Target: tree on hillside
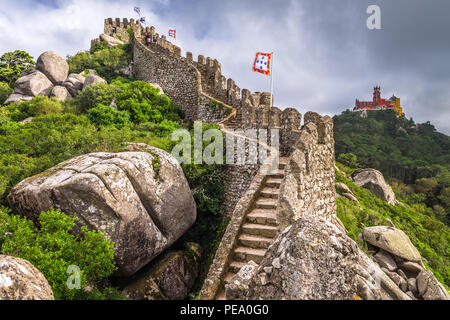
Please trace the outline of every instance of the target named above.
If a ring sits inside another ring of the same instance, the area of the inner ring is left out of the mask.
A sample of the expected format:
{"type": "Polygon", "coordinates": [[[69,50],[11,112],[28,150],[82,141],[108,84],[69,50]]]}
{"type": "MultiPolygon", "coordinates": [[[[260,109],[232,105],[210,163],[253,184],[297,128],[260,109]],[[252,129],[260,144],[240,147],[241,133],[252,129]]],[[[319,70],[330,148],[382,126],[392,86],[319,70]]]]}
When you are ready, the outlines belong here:
{"type": "Polygon", "coordinates": [[[354,167],[350,154],[356,155],[358,166],[366,168],[375,168],[381,171],[388,180],[397,180],[410,185],[415,193],[405,195],[404,199],[415,204],[422,203],[429,207],[436,217],[448,223],[446,216],[449,211],[448,190],[444,189],[450,186],[450,138],[444,134],[437,132],[435,127],[429,122],[421,124],[415,124],[412,118],[408,119],[403,116],[399,117],[395,112],[390,110],[382,111],[369,111],[366,118],[362,118],[359,114],[348,110],[333,117],[336,159],[350,167],[354,167]]]}
{"type": "Polygon", "coordinates": [[[352,153],[344,153],[339,155],[337,160],[347,166],[351,168],[357,168],[358,165],[357,160],[357,156],[352,153]]]}
{"type": "Polygon", "coordinates": [[[4,102],[13,91],[9,85],[5,82],[1,82],[0,80],[0,104],[1,106],[4,102]]]}
{"type": "Polygon", "coordinates": [[[19,78],[21,73],[26,69],[34,68],[36,62],[32,60],[34,58],[24,51],[17,50],[13,52],[8,52],[4,54],[0,57],[0,81],[3,81],[9,84],[10,88],[14,86],[14,82],[19,78]]]}

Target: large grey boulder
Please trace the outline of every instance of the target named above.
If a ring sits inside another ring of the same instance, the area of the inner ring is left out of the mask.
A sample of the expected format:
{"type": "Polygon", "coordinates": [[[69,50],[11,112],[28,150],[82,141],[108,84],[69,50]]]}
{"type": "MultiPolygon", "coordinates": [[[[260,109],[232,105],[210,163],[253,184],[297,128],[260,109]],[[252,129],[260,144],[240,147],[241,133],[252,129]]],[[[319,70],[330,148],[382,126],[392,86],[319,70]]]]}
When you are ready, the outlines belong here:
{"type": "Polygon", "coordinates": [[[90,74],[86,76],[83,86],[83,89],[91,85],[98,83],[108,83],[104,79],[97,75],[91,74],[90,74]]]}
{"type": "Polygon", "coordinates": [[[384,178],[381,172],[377,170],[373,169],[357,169],[351,176],[352,181],[359,186],[367,189],[372,192],[375,196],[384,201],[394,206],[397,202],[395,196],[395,195],[390,186],[386,183],[384,178]]]}
{"type": "Polygon", "coordinates": [[[0,300],[54,300],[52,289],[42,273],[29,262],[23,259],[4,255],[0,255],[0,300]]]}
{"type": "Polygon", "coordinates": [[[47,78],[55,85],[63,84],[62,83],[67,77],[69,70],[69,66],[65,59],[55,53],[51,51],[47,51],[40,55],[36,63],[36,70],[40,71],[47,76],[47,78]]]}
{"type": "Polygon", "coordinates": [[[25,95],[14,93],[13,93],[4,101],[4,105],[9,105],[7,104],[15,103],[23,101],[29,101],[33,99],[33,98],[34,97],[25,95]]]}
{"type": "Polygon", "coordinates": [[[382,249],[394,255],[409,261],[417,262],[421,262],[421,257],[419,252],[411,242],[408,236],[401,230],[397,229],[393,227],[381,226],[365,227],[363,231],[363,239],[372,245],[382,249]]]}
{"type": "Polygon", "coordinates": [[[17,94],[34,97],[34,96],[41,95],[48,96],[53,86],[52,82],[41,72],[36,70],[28,72],[25,76],[19,78],[15,83],[14,93],[17,94]]]}
{"type": "Polygon", "coordinates": [[[389,271],[393,271],[397,270],[397,265],[392,256],[388,253],[385,251],[381,250],[376,254],[375,253],[374,257],[377,262],[380,266],[385,268],[389,270],[389,271]]]}
{"type": "MultiPolygon", "coordinates": [[[[186,299],[194,284],[199,272],[199,265],[200,257],[196,251],[185,249],[187,250],[169,251],[164,253],[154,261],[140,271],[127,286],[123,289],[122,293],[128,298],[132,300],[179,300],[186,299]]],[[[199,248],[199,245],[190,243],[194,245],[199,248]]]]}
{"type": "Polygon", "coordinates": [[[336,190],[340,193],[348,193],[353,194],[353,193],[348,186],[343,183],[335,183],[336,190]]]}
{"type": "Polygon", "coordinates": [[[68,90],[71,95],[71,96],[75,97],[78,93],[80,91],[84,88],[83,87],[85,79],[82,75],[73,73],[69,75],[62,85],[63,86],[68,90]]]}
{"type": "Polygon", "coordinates": [[[119,45],[124,44],[124,42],[117,38],[107,35],[103,33],[99,37],[100,41],[105,41],[108,43],[108,47],[111,48],[111,47],[119,45]]]}
{"type": "Polygon", "coordinates": [[[67,214],[77,213],[79,218],[78,227],[85,225],[91,228],[105,233],[115,244],[115,259],[119,269],[117,275],[129,277],[176,241],[196,221],[196,206],[187,181],[180,165],[177,160],[165,151],[142,144],[133,144],[128,147],[129,152],[113,153],[95,153],[80,156],[64,162],[42,173],[24,180],[13,188],[7,199],[14,212],[27,217],[36,222],[40,213],[53,207],[67,214]]]}
{"type": "Polygon", "coordinates": [[[351,193],[344,193],[341,195],[348,199],[354,202],[359,203],[358,199],[351,193]]]}
{"type": "Polygon", "coordinates": [[[55,97],[57,100],[62,101],[66,100],[67,99],[72,98],[71,94],[69,92],[65,87],[61,86],[55,86],[52,90],[51,94],[50,95],[51,97],[55,97]]]}
{"type": "Polygon", "coordinates": [[[389,271],[389,270],[383,267],[380,269],[387,275],[388,275],[391,280],[404,292],[406,292],[408,288],[408,285],[406,280],[397,273],[389,271]]]}
{"type": "Polygon", "coordinates": [[[411,300],[411,297],[404,293],[401,289],[371,258],[358,248],[358,263],[356,263],[358,287],[358,296],[365,300],[411,300]]]}
{"type": "Polygon", "coordinates": [[[270,300],[321,300],[325,299],[338,300],[353,300],[357,291],[356,264],[358,260],[358,249],[356,243],[347,236],[328,220],[307,214],[278,234],[271,246],[268,250],[257,271],[249,285],[248,293],[244,295],[251,300],[265,299],[270,300]]]}
{"type": "Polygon", "coordinates": [[[428,300],[450,300],[450,295],[442,284],[436,279],[431,271],[427,270],[421,271],[417,277],[417,288],[420,295],[423,299],[428,300]]]}
{"type": "Polygon", "coordinates": [[[415,277],[423,270],[424,270],[424,267],[417,263],[412,262],[408,261],[404,261],[400,266],[400,268],[404,270],[406,272],[415,277]]]}

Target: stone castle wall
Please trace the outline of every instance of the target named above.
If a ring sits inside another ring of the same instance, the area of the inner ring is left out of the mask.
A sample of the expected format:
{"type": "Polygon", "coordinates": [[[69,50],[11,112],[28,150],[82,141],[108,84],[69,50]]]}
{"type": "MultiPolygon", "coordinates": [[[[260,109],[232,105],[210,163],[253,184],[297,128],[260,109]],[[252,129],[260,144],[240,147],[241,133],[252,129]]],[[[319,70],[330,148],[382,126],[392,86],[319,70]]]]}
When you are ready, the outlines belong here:
{"type": "MultiPolygon", "coordinates": [[[[335,187],[333,122],[331,118],[327,116],[322,117],[318,114],[313,112],[307,112],[304,117],[304,126],[290,137],[297,140],[289,150],[288,161],[285,167],[285,174],[281,184],[276,210],[279,229],[283,230],[295,221],[308,214],[320,217],[331,222],[345,232],[345,228],[341,224],[336,214],[335,187]]],[[[211,300],[215,298],[223,282],[233,256],[234,249],[238,246],[238,236],[246,215],[254,209],[256,200],[267,177],[258,169],[248,182],[249,186],[243,192],[237,203],[231,216],[231,220],[226,230],[199,295],[200,300],[211,300]]],[[[234,172],[238,172],[244,168],[236,167],[234,172]]]]}
{"type": "MultiPolygon", "coordinates": [[[[289,108],[282,110],[276,107],[270,108],[270,93],[264,92],[251,93],[248,89],[240,89],[233,79],[228,79],[222,74],[220,61],[201,55],[195,61],[191,52],[187,52],[183,57],[180,48],[169,42],[164,35],[160,36],[153,27],[145,27],[131,19],[109,19],[105,20],[105,33],[111,36],[120,37],[133,43],[133,66],[136,79],[158,84],[171,99],[175,103],[183,106],[187,119],[193,121],[198,120],[209,123],[220,123],[225,127],[233,126],[241,129],[260,128],[268,129],[270,137],[270,130],[279,130],[281,156],[289,156],[297,141],[301,136],[301,120],[302,116],[295,108],[289,108]],[[144,43],[147,36],[154,40],[148,44],[144,43]],[[130,40],[128,29],[133,29],[133,36],[130,40]]],[[[225,203],[227,213],[231,214],[237,202],[247,189],[259,169],[259,165],[249,164],[231,165],[226,167],[225,190],[225,203]]],[[[314,201],[315,196],[311,194],[311,199],[306,202],[314,201]]]]}
{"type": "Polygon", "coordinates": [[[295,144],[292,148],[288,164],[285,169],[285,177],[280,189],[280,195],[278,205],[278,215],[280,222],[280,228],[290,225],[294,221],[307,214],[311,214],[325,218],[336,222],[335,181],[335,175],[334,162],[335,164],[333,129],[333,120],[328,116],[322,117],[316,113],[312,112],[307,112],[304,117],[304,125],[295,144]]]}
{"type": "Polygon", "coordinates": [[[286,127],[295,127],[299,131],[299,124],[298,120],[302,116],[294,109],[281,110],[275,107],[270,110],[270,94],[266,92],[257,92],[253,93],[236,85],[235,81],[222,75],[220,61],[199,54],[195,62],[191,51],[182,56],[180,48],[168,41],[164,35],[160,36],[153,27],[144,27],[133,19],[117,19],[107,18],[105,22],[104,32],[108,35],[121,38],[128,42],[129,38],[128,28],[134,31],[134,71],[137,79],[159,84],[174,102],[183,106],[189,119],[211,122],[218,122],[226,117],[226,112],[211,112],[210,104],[213,100],[218,101],[227,106],[237,109],[242,116],[241,128],[259,127],[276,127],[283,123],[286,127]],[[147,46],[144,41],[147,35],[157,42],[152,42],[147,46]]]}

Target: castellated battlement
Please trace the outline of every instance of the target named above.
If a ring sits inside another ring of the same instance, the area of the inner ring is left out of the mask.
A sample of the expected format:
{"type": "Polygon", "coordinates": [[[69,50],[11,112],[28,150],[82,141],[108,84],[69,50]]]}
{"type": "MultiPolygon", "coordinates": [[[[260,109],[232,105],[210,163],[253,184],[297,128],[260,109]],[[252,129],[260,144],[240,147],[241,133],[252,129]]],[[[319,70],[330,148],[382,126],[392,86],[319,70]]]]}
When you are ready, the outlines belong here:
{"type": "Polygon", "coordinates": [[[280,130],[280,146],[283,154],[287,154],[299,135],[302,115],[295,108],[289,108],[282,110],[276,107],[270,108],[270,92],[251,92],[247,89],[241,89],[233,79],[224,77],[219,60],[199,54],[195,59],[192,52],[187,51],[183,57],[181,49],[170,42],[165,35],[159,35],[154,27],[143,27],[140,22],[133,19],[107,18],[105,22],[105,34],[133,42],[134,64],[134,74],[137,79],[159,84],[167,95],[176,103],[183,106],[187,118],[193,121],[198,120],[216,123],[221,122],[225,125],[244,129],[251,128],[272,128],[280,130]],[[127,31],[131,28],[133,32],[133,39],[129,39],[130,33],[127,31]],[[230,118],[230,109],[235,110],[235,115],[230,118]]]}
{"type": "Polygon", "coordinates": [[[247,89],[241,89],[234,80],[223,75],[221,69],[221,64],[218,60],[199,54],[195,60],[193,54],[187,51],[183,57],[181,48],[173,44],[163,35],[159,35],[154,27],[143,27],[140,22],[133,19],[107,18],[105,22],[105,34],[116,37],[125,41],[134,41],[134,72],[137,79],[158,83],[174,102],[183,106],[189,120],[202,120],[208,122],[219,122],[227,117],[229,113],[223,108],[211,108],[212,104],[218,103],[237,110],[236,117],[241,128],[270,127],[288,128],[299,131],[301,115],[297,110],[290,108],[283,111],[275,107],[270,108],[270,94],[266,92],[258,92],[252,93],[247,89]],[[129,28],[133,30],[134,39],[129,39],[129,28]],[[145,41],[150,38],[149,44],[145,41]]]}

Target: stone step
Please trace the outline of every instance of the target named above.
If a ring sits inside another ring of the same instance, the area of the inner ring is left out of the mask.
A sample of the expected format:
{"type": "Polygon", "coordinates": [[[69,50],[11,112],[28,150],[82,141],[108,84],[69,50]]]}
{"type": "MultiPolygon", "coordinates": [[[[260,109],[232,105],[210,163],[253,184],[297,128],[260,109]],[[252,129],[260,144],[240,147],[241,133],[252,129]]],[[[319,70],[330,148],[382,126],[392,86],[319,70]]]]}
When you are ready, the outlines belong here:
{"type": "Polygon", "coordinates": [[[241,268],[245,265],[246,265],[246,263],[237,261],[232,261],[229,266],[229,272],[238,273],[241,268]]]}
{"type": "Polygon", "coordinates": [[[266,186],[272,188],[279,188],[281,184],[283,179],[278,178],[274,178],[270,177],[271,178],[268,178],[266,182],[266,186]]]}
{"type": "Polygon", "coordinates": [[[278,229],[276,226],[264,225],[263,224],[245,223],[242,227],[242,232],[245,234],[260,236],[269,238],[273,238],[276,236],[278,229]]]}
{"type": "Polygon", "coordinates": [[[288,163],[289,159],[285,157],[280,157],[279,160],[280,169],[284,169],[285,167],[288,163]]]}
{"type": "Polygon", "coordinates": [[[278,199],[270,198],[260,198],[256,201],[255,206],[258,209],[276,209],[278,199]]]}
{"type": "Polygon", "coordinates": [[[285,171],[282,169],[278,169],[278,170],[271,174],[268,175],[272,178],[277,178],[281,179],[284,178],[285,171]]]}
{"type": "Polygon", "coordinates": [[[277,225],[276,212],[275,210],[271,209],[253,209],[248,215],[247,213],[246,219],[248,222],[253,223],[273,225],[277,225]]]}
{"type": "Polygon", "coordinates": [[[234,251],[234,259],[235,261],[239,261],[246,262],[253,261],[258,264],[261,263],[262,260],[267,250],[265,249],[260,249],[245,247],[237,247],[234,251]]]}
{"type": "Polygon", "coordinates": [[[239,243],[243,246],[256,249],[266,249],[269,247],[273,240],[272,238],[268,238],[259,236],[244,234],[243,234],[239,236],[239,243]]]}
{"type": "Polygon", "coordinates": [[[267,198],[278,198],[279,194],[279,188],[275,188],[265,187],[261,192],[261,196],[267,198]]]}

